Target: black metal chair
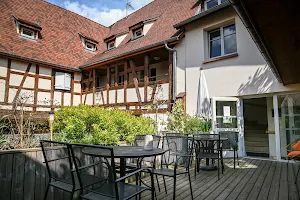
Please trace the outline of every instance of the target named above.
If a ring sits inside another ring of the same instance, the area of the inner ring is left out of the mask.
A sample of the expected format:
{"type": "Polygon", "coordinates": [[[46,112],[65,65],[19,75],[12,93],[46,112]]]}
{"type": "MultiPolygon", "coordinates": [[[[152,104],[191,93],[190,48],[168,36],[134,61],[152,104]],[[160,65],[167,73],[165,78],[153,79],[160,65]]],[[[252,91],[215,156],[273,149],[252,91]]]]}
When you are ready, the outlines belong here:
{"type": "MultiPolygon", "coordinates": [[[[45,194],[44,199],[46,199],[49,191],[50,186],[71,193],[71,200],[75,192],[81,190],[80,184],[79,184],[76,173],[73,169],[73,165],[72,158],[70,151],[70,147],[69,143],[52,141],[42,140],[40,142],[46,166],[49,178],[49,179],[45,194]],[[59,166],[59,168],[56,167],[59,166]]],[[[100,181],[100,180],[92,176],[88,175],[84,177],[84,181],[86,185],[91,185],[100,181]]],[[[76,159],[79,161],[77,157],[76,159]]]]}
{"type": "Polygon", "coordinates": [[[225,137],[229,139],[227,141],[223,141],[222,145],[222,149],[228,151],[233,151],[234,155],[234,169],[236,169],[236,160],[239,166],[238,148],[240,147],[238,146],[239,140],[239,133],[237,132],[231,132],[225,131],[227,132],[220,132],[218,133],[222,136],[220,137],[225,137]]]}
{"type": "Polygon", "coordinates": [[[211,159],[213,164],[216,159],[218,162],[218,167],[217,165],[218,175],[218,180],[219,178],[220,162],[219,162],[221,159],[222,169],[222,175],[224,171],[223,155],[222,154],[222,143],[220,139],[220,134],[196,134],[195,136],[194,134],[195,146],[195,155],[196,159],[195,166],[197,170],[195,170],[195,178],[196,176],[196,171],[198,171],[200,167],[200,163],[202,159],[206,159],[208,165],[209,163],[209,159],[211,159]]]}
{"type": "Polygon", "coordinates": [[[113,148],[111,147],[95,145],[71,144],[71,151],[75,168],[76,173],[77,173],[80,186],[82,188],[81,193],[81,198],[91,200],[101,199],[108,200],[114,199],[121,200],[119,199],[126,200],[135,197],[145,191],[148,190],[152,191],[152,199],[154,199],[154,192],[153,175],[149,169],[145,169],[141,168],[134,171],[130,173],[123,177],[117,178],[115,165],[113,148]],[[130,177],[145,171],[151,174],[151,186],[138,186],[138,180],[136,180],[136,185],[130,184],[124,181],[130,177]],[[98,155],[97,157],[86,155],[84,159],[86,163],[82,166],[80,166],[77,159],[78,155],[84,148],[91,148],[101,152],[103,156],[98,155]],[[92,185],[84,183],[84,179],[86,175],[91,175],[102,181],[92,185]]]}
{"type": "MultiPolygon", "coordinates": [[[[194,139],[187,136],[163,136],[163,145],[164,149],[167,149],[166,153],[162,157],[161,161],[161,165],[159,169],[154,169],[152,174],[157,175],[165,176],[173,178],[173,200],[176,196],[176,176],[184,174],[188,174],[191,196],[193,200],[193,195],[190,174],[190,165],[193,152],[194,144],[194,139]],[[169,166],[173,166],[173,169],[169,169],[169,166]]],[[[167,193],[166,185],[164,181],[165,186],[165,190],[167,193]]]]}

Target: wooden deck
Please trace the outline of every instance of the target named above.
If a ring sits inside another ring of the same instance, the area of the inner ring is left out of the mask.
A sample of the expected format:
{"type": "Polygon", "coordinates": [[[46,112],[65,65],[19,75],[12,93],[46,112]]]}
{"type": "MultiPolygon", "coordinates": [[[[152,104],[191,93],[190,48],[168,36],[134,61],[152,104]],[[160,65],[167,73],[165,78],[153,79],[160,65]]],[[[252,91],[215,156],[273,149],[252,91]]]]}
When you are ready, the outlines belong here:
{"type": "MultiPolygon", "coordinates": [[[[220,175],[220,181],[217,177],[217,171],[202,171],[198,172],[195,178],[193,169],[191,174],[192,178],[192,184],[194,199],[203,200],[232,200],[236,199],[261,200],[300,200],[300,177],[298,178],[297,187],[295,183],[295,176],[297,164],[265,160],[253,159],[246,159],[240,160],[240,165],[235,169],[233,169],[233,160],[231,159],[225,160],[225,170],[223,175],[220,175]]],[[[181,174],[177,179],[176,199],[191,199],[188,178],[187,176],[181,174]]],[[[159,181],[161,192],[158,192],[157,186],[155,183],[158,200],[168,200],[173,198],[173,179],[169,178],[166,178],[167,194],[165,192],[162,178],[159,178],[159,181]]],[[[144,192],[141,199],[151,199],[150,192],[144,192]]],[[[147,178],[145,181],[150,182],[147,178]]]]}

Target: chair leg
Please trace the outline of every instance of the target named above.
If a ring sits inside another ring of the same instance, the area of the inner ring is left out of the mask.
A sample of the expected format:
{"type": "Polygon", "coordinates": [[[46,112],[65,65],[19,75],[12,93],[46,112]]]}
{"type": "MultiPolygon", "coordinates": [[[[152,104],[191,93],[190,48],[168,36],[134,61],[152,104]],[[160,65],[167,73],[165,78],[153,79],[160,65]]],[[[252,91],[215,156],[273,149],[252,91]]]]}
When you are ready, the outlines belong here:
{"type": "Polygon", "coordinates": [[[196,179],[196,174],[198,166],[198,161],[196,157],[195,164],[195,172],[194,173],[196,179]]]}
{"type": "Polygon", "coordinates": [[[165,189],[165,193],[167,194],[167,189],[166,185],[165,176],[163,176],[164,185],[165,189]]]}
{"type": "Polygon", "coordinates": [[[161,191],[160,188],[159,181],[158,180],[158,176],[156,174],[156,179],[158,187],[159,193],[161,191]]]}
{"type": "Polygon", "coordinates": [[[189,184],[190,184],[191,200],[192,199],[193,200],[193,194],[191,181],[190,172],[188,169],[189,184]]]}
{"type": "Polygon", "coordinates": [[[74,192],[75,191],[71,192],[71,195],[70,200],[73,200],[74,192]]]}
{"type": "Polygon", "coordinates": [[[48,192],[50,187],[50,184],[48,183],[45,194],[44,199],[45,200],[47,199],[48,192]]]}
{"type": "Polygon", "coordinates": [[[176,196],[176,174],[173,178],[174,182],[173,183],[173,200],[175,200],[176,196]]]}
{"type": "Polygon", "coordinates": [[[219,172],[220,168],[219,167],[219,158],[218,161],[218,180],[220,179],[219,176],[220,178],[219,172]]]}
{"type": "Polygon", "coordinates": [[[236,158],[235,153],[236,151],[234,149],[234,170],[236,167],[236,158]]]}
{"type": "Polygon", "coordinates": [[[238,150],[237,153],[237,157],[238,167],[239,165],[239,161],[238,154],[238,150]]]}

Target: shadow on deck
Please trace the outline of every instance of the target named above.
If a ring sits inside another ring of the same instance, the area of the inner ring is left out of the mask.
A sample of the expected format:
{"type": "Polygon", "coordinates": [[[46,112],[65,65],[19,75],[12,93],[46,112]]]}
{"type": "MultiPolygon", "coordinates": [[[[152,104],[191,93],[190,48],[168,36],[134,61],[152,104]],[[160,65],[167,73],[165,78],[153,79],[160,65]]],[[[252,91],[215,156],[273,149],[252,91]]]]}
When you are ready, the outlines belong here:
{"type": "MultiPolygon", "coordinates": [[[[209,200],[223,200],[246,199],[253,200],[257,199],[266,200],[300,200],[300,178],[298,178],[297,187],[295,183],[295,176],[297,167],[297,164],[291,163],[271,161],[267,160],[249,159],[245,158],[245,159],[240,160],[240,165],[235,169],[233,169],[233,159],[224,160],[225,168],[224,174],[220,176],[220,181],[217,177],[217,171],[199,171],[195,178],[193,169],[191,172],[192,180],[192,184],[194,199],[209,200]]],[[[191,199],[189,187],[188,176],[182,175],[177,177],[176,192],[176,199],[191,199]]],[[[169,178],[166,178],[167,190],[167,195],[165,192],[162,178],[160,176],[159,181],[161,192],[157,192],[159,191],[156,183],[157,200],[165,200],[172,199],[173,195],[173,179],[169,178]]],[[[146,192],[142,195],[142,199],[151,199],[151,194],[146,192]]],[[[145,179],[144,182],[149,182],[149,179],[145,179]]]]}

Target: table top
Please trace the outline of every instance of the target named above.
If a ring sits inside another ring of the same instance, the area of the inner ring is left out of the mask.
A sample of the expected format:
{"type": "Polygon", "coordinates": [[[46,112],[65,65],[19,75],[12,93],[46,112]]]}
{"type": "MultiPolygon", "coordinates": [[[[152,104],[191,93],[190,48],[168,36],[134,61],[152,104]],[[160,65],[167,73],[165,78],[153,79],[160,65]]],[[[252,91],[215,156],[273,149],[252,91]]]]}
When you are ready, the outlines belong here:
{"type": "MultiPolygon", "coordinates": [[[[197,141],[216,141],[219,139],[217,138],[208,138],[202,137],[204,138],[200,137],[195,137],[194,140],[197,141]]],[[[220,141],[226,141],[229,139],[227,138],[224,137],[220,138],[220,141]]]]}
{"type": "MultiPolygon", "coordinates": [[[[161,155],[165,153],[165,150],[158,148],[154,148],[151,150],[145,150],[144,147],[134,146],[113,146],[114,156],[116,158],[134,158],[149,157],[154,156],[161,155]]],[[[93,148],[89,148],[87,147],[82,150],[83,153],[89,155],[93,156],[106,157],[110,157],[109,152],[107,151],[102,151],[101,149],[93,148]]]]}

